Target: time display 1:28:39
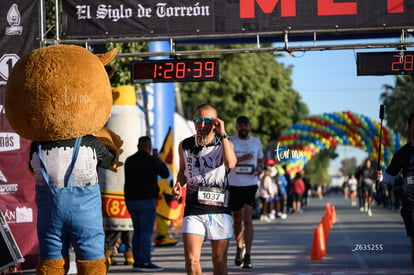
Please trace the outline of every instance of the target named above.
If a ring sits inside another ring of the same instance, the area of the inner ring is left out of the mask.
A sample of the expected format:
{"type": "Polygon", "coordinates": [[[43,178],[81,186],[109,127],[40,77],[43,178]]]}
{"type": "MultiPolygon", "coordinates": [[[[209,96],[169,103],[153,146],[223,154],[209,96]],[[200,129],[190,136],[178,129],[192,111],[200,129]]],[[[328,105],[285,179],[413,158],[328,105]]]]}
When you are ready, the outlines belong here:
{"type": "Polygon", "coordinates": [[[189,59],[167,60],[147,60],[134,62],[132,68],[132,80],[134,83],[139,82],[164,82],[183,81],[181,82],[190,81],[204,81],[219,80],[219,60],[214,58],[207,59],[189,59]]]}
{"type": "Polygon", "coordinates": [[[153,78],[155,79],[159,78],[168,79],[174,79],[195,78],[193,79],[202,78],[210,78],[214,77],[215,69],[215,62],[211,61],[204,62],[198,61],[190,63],[182,62],[173,63],[171,62],[164,63],[164,65],[160,65],[154,64],[153,71],[153,78]]]}

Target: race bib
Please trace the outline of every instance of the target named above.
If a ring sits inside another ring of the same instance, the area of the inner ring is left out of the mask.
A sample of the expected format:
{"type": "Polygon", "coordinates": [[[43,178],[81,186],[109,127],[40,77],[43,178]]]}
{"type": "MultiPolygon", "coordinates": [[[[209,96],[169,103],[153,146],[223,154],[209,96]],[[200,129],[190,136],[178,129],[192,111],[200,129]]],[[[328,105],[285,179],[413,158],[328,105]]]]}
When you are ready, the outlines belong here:
{"type": "Polygon", "coordinates": [[[375,182],[371,179],[369,178],[364,178],[363,181],[364,184],[367,185],[371,185],[375,182]]]}
{"type": "Polygon", "coordinates": [[[414,184],[414,176],[407,176],[406,179],[407,185],[409,185],[414,184]]]}
{"type": "Polygon", "coordinates": [[[255,172],[255,168],[254,165],[244,164],[245,165],[241,164],[240,165],[236,165],[235,169],[235,173],[238,174],[253,174],[255,172]]]}
{"type": "Polygon", "coordinates": [[[214,187],[200,186],[198,192],[198,202],[201,204],[219,206],[227,207],[228,203],[228,190],[221,189],[221,188],[214,187]]]}

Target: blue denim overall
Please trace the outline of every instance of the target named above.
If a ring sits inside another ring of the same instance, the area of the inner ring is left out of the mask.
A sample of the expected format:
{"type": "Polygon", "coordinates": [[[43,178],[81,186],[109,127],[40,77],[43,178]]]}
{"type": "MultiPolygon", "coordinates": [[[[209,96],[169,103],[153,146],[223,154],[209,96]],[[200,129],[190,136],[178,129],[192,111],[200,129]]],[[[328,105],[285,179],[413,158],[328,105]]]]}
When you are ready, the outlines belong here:
{"type": "Polygon", "coordinates": [[[104,234],[102,220],[100,188],[98,184],[82,187],[72,186],[72,171],[76,161],[80,146],[81,138],[77,138],[75,142],[71,163],[68,168],[65,178],[65,188],[53,188],[50,182],[42,156],[41,146],[39,143],[37,151],[43,176],[47,184],[46,186],[36,186],[36,199],[38,207],[38,221],[37,225],[40,254],[41,258],[47,260],[53,260],[62,258],[67,256],[70,245],[74,247],[77,259],[80,260],[94,260],[104,258],[104,234]]]}

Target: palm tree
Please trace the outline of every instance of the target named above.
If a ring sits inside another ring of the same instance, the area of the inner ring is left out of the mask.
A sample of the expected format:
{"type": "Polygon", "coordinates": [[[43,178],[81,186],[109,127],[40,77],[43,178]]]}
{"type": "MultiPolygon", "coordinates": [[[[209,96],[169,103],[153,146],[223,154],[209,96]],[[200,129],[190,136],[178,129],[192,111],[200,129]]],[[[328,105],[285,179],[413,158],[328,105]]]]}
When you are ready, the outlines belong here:
{"type": "Polygon", "coordinates": [[[385,91],[380,95],[380,100],[386,105],[386,109],[385,118],[389,127],[397,132],[402,137],[408,138],[407,125],[407,120],[409,116],[414,110],[414,76],[410,75],[405,76],[396,76],[395,86],[385,85],[384,86],[385,91]]]}

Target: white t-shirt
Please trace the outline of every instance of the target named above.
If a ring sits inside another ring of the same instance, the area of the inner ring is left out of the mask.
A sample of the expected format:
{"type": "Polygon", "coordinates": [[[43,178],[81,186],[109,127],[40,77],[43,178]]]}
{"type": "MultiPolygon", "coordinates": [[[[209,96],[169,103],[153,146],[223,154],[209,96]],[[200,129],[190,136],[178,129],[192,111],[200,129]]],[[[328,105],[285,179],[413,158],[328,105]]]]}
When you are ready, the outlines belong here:
{"type": "Polygon", "coordinates": [[[258,185],[259,180],[256,172],[257,164],[257,160],[263,158],[263,153],[262,146],[261,142],[259,138],[253,136],[249,136],[247,140],[241,139],[237,136],[232,136],[231,139],[234,145],[234,148],[237,158],[245,154],[252,154],[253,157],[251,159],[240,162],[238,162],[236,167],[232,169],[229,175],[229,186],[247,186],[258,185]]]}
{"type": "Polygon", "coordinates": [[[350,178],[348,182],[350,191],[353,192],[357,190],[357,183],[358,183],[356,178],[350,178]]]}

